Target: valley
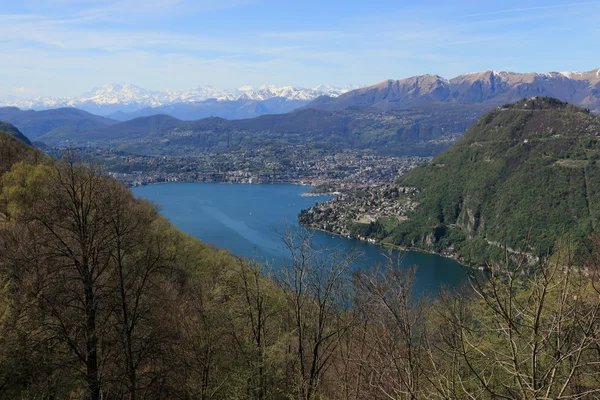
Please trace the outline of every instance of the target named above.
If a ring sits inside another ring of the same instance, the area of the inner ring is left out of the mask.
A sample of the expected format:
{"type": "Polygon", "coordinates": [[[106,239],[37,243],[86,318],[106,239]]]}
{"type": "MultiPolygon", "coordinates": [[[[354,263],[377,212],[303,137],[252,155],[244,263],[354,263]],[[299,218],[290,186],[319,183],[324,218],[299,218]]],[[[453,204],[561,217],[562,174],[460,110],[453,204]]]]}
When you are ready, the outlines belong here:
{"type": "MultiPolygon", "coordinates": [[[[491,71],[466,74],[448,80],[436,75],[422,75],[346,91],[323,87],[326,92],[300,92],[292,88],[264,87],[257,92],[219,93],[213,103],[222,105],[245,97],[253,101],[274,101],[280,95],[288,101],[310,101],[289,112],[243,119],[205,118],[185,121],[168,114],[194,107],[193,101],[137,110],[139,116],[122,122],[70,108],[26,112],[12,107],[0,108],[0,118],[12,122],[54,158],[73,149],[98,164],[111,176],[132,187],[166,182],[289,183],[315,186],[315,193],[343,193],[340,197],[301,213],[299,219],[305,226],[378,243],[452,254],[466,263],[479,263],[500,255],[501,247],[489,243],[504,243],[506,247],[539,256],[552,250],[559,231],[566,229],[579,241],[596,225],[595,173],[598,96],[600,69],[579,73],[539,73],[525,74],[491,71]],[[543,191],[546,206],[532,210],[518,196],[520,192],[535,200],[543,191]],[[534,171],[559,189],[559,193],[549,192],[531,175],[534,171]],[[586,194],[582,202],[570,192],[578,187],[586,194]],[[536,237],[525,244],[528,225],[536,237]],[[505,104],[535,93],[536,97],[505,104]],[[538,94],[556,95],[558,101],[538,94]],[[553,220],[551,229],[542,221],[553,220]],[[580,109],[563,101],[573,101],[580,109]],[[165,114],[147,115],[159,110],[165,114]],[[517,203],[516,213],[510,208],[517,203]]],[[[146,96],[128,86],[101,94],[123,100],[146,96]]]]}

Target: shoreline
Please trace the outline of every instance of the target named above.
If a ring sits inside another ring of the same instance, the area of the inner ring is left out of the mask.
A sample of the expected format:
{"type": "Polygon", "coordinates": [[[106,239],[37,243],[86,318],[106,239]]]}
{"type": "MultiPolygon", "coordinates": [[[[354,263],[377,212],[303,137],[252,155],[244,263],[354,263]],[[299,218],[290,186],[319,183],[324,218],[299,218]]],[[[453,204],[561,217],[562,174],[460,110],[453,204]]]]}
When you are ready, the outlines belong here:
{"type": "Polygon", "coordinates": [[[236,185],[288,185],[303,186],[309,188],[309,191],[301,194],[304,197],[314,197],[325,196],[336,197],[345,193],[341,191],[327,192],[319,193],[321,192],[310,192],[311,189],[320,187],[318,186],[314,186],[310,183],[299,181],[255,182],[240,182],[218,181],[207,181],[185,180],[173,181],[151,182],[140,184],[134,184],[112,177],[123,184],[126,188],[138,188],[148,186],[167,184],[185,183],[188,184],[213,184],[236,185]]]}
{"type": "Polygon", "coordinates": [[[311,192],[310,191],[302,194],[299,196],[306,197],[322,197],[326,196],[333,197],[338,196],[342,194],[341,192],[329,192],[319,193],[311,192]]]}
{"type": "Polygon", "coordinates": [[[452,254],[446,254],[440,253],[435,251],[412,247],[394,245],[392,244],[382,243],[375,241],[372,242],[358,238],[355,238],[348,236],[335,232],[328,231],[324,229],[300,224],[302,226],[307,229],[321,232],[341,237],[346,239],[355,240],[381,247],[399,251],[408,251],[420,253],[425,254],[430,254],[454,260],[460,265],[465,268],[476,271],[477,270],[481,270],[481,268],[471,266],[463,263],[456,255],[452,254]]]}
{"type": "Polygon", "coordinates": [[[128,188],[137,188],[147,186],[159,185],[164,184],[186,183],[195,184],[228,184],[251,185],[274,185],[278,184],[287,185],[294,185],[310,187],[315,187],[311,185],[299,182],[288,181],[284,182],[220,182],[214,181],[210,182],[202,181],[185,181],[187,180],[175,181],[151,182],[138,185],[129,184],[120,180],[118,180],[122,183],[128,188]]]}
{"type": "MultiPolygon", "coordinates": [[[[170,181],[150,182],[139,184],[134,184],[127,182],[115,177],[112,177],[128,188],[133,188],[165,184],[185,183],[206,184],[257,185],[291,185],[302,186],[313,189],[315,188],[319,188],[320,184],[316,186],[310,183],[307,183],[301,180],[293,181],[278,181],[274,182],[270,181],[242,182],[218,181],[208,181],[186,180],[170,181]]],[[[340,190],[324,192],[311,192],[310,190],[302,194],[303,197],[312,197],[327,196],[334,197],[342,195],[348,190],[370,186],[376,186],[385,184],[383,183],[377,183],[365,186],[364,184],[346,182],[341,184],[357,185],[346,188],[340,190]]]]}

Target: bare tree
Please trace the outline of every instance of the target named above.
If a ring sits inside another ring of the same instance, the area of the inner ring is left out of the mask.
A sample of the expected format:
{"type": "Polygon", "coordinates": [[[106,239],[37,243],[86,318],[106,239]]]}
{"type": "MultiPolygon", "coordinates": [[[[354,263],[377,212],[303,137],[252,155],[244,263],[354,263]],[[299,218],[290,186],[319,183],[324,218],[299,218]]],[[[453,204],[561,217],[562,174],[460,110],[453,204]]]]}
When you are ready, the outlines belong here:
{"type": "Polygon", "coordinates": [[[490,267],[489,272],[476,276],[472,284],[475,294],[467,311],[452,305],[446,308],[446,327],[451,327],[453,337],[448,342],[452,352],[460,355],[463,366],[458,375],[458,388],[464,396],[475,398],[540,399],[560,398],[565,399],[593,398],[600,394],[598,383],[598,341],[600,337],[600,302],[595,298],[591,298],[591,281],[584,270],[574,264],[570,244],[559,247],[559,252],[537,264],[529,264],[524,257],[516,263],[490,267]]]}
{"type": "MultiPolygon", "coordinates": [[[[16,245],[14,240],[6,246],[14,256],[13,261],[5,254],[4,261],[13,264],[13,277],[27,283],[28,297],[37,303],[44,317],[39,320],[47,334],[46,343],[59,342],[58,351],[67,350],[76,362],[66,363],[85,379],[89,399],[98,399],[110,389],[116,395],[121,392],[135,400],[139,386],[138,371],[142,368],[156,377],[156,363],[149,369],[149,360],[156,361],[159,351],[159,338],[169,334],[160,321],[165,317],[168,282],[160,272],[164,267],[163,246],[152,228],[157,215],[153,207],[134,199],[132,194],[119,184],[105,177],[91,166],[82,164],[71,157],[66,162],[53,164],[52,168],[25,166],[14,171],[15,176],[11,176],[7,200],[16,219],[11,222],[11,229],[20,231],[28,246],[16,245]],[[36,169],[40,169],[48,175],[31,189],[27,184],[27,174],[39,175],[36,169]],[[123,391],[112,384],[117,381],[116,376],[125,376],[127,389],[123,391]]],[[[11,237],[3,233],[4,241],[11,237]]]]}
{"type": "Polygon", "coordinates": [[[99,400],[101,396],[101,384],[104,350],[102,343],[107,330],[108,311],[101,307],[108,294],[108,282],[112,233],[107,228],[106,211],[102,206],[108,183],[93,169],[84,167],[72,159],[63,165],[57,165],[50,195],[40,200],[28,216],[29,220],[43,230],[45,236],[43,240],[48,261],[55,267],[51,273],[55,289],[44,292],[43,296],[55,321],[55,327],[61,337],[85,367],[85,377],[88,387],[89,399],[99,400]]]}
{"type": "Polygon", "coordinates": [[[373,396],[388,399],[418,399],[421,394],[421,383],[423,379],[423,364],[425,336],[424,322],[425,314],[425,297],[417,297],[414,289],[415,275],[415,268],[406,269],[401,266],[401,259],[397,259],[390,253],[385,264],[363,271],[356,275],[357,307],[362,308],[363,315],[368,315],[367,332],[365,336],[365,345],[369,348],[368,355],[363,361],[363,368],[368,369],[369,385],[374,389],[373,396]]]}
{"type": "Polygon", "coordinates": [[[310,400],[317,396],[325,373],[330,365],[342,338],[354,322],[344,312],[350,304],[349,269],[357,259],[357,254],[346,255],[334,250],[315,249],[312,244],[312,236],[307,230],[287,231],[282,237],[291,261],[282,265],[280,283],[287,296],[296,343],[295,357],[298,363],[298,395],[310,400]]]}
{"type": "MultiPolygon", "coordinates": [[[[283,310],[277,299],[280,294],[273,286],[271,281],[263,273],[263,268],[257,263],[252,263],[246,260],[238,259],[238,266],[237,270],[240,280],[243,306],[241,310],[243,325],[249,327],[251,345],[249,351],[245,351],[245,340],[238,337],[237,341],[248,359],[251,372],[251,388],[254,398],[261,400],[269,397],[275,390],[270,388],[275,378],[276,367],[273,359],[266,356],[270,347],[276,344],[282,332],[276,329],[272,333],[270,327],[279,323],[275,318],[280,317],[283,310]]],[[[233,333],[236,337],[240,335],[233,333]]]]}
{"type": "Polygon", "coordinates": [[[114,311],[111,321],[121,347],[115,356],[121,367],[115,375],[126,377],[127,396],[131,400],[139,398],[138,392],[148,393],[152,386],[157,384],[156,375],[165,372],[155,364],[153,368],[149,368],[151,361],[165,355],[165,347],[174,335],[174,328],[166,328],[165,322],[169,320],[171,293],[165,281],[171,264],[164,239],[157,235],[154,223],[158,217],[154,207],[140,200],[134,199],[130,192],[120,185],[113,185],[107,198],[106,211],[107,227],[112,233],[110,289],[112,293],[110,306],[114,311]],[[139,372],[144,370],[143,377],[139,372]]]}

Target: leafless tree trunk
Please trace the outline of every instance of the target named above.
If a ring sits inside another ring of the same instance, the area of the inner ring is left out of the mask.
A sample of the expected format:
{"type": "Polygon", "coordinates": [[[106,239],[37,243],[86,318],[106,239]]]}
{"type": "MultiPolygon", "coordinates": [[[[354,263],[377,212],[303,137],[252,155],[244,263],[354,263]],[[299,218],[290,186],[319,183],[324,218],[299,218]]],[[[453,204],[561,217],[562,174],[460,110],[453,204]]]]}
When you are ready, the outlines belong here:
{"type": "Polygon", "coordinates": [[[242,285],[243,298],[245,303],[243,308],[246,320],[246,324],[250,326],[251,338],[253,345],[253,350],[250,356],[250,365],[251,369],[256,376],[252,381],[257,381],[253,389],[254,397],[260,400],[266,399],[269,393],[268,382],[268,374],[265,356],[265,352],[269,343],[267,327],[273,317],[282,311],[278,307],[274,307],[274,301],[268,287],[272,283],[263,274],[259,265],[252,265],[247,261],[239,259],[239,273],[242,285]]]}
{"type": "Polygon", "coordinates": [[[162,325],[157,319],[168,319],[163,310],[169,309],[167,296],[163,296],[162,281],[168,269],[166,255],[163,249],[165,245],[158,240],[154,231],[153,222],[157,217],[155,209],[149,205],[134,199],[130,192],[119,186],[114,186],[111,191],[107,208],[108,229],[112,230],[113,238],[111,253],[111,263],[114,268],[111,275],[111,283],[113,292],[114,326],[122,346],[121,357],[127,382],[128,396],[130,400],[137,400],[139,390],[147,390],[151,382],[140,382],[139,371],[148,365],[149,360],[162,354],[161,346],[166,332],[161,332],[162,325]]]}
{"type": "Polygon", "coordinates": [[[348,307],[350,302],[349,269],[357,258],[357,254],[343,255],[338,252],[329,250],[319,250],[312,247],[312,236],[306,229],[294,232],[290,231],[281,236],[292,261],[283,266],[280,282],[287,295],[296,337],[296,356],[299,365],[300,391],[303,398],[312,399],[317,396],[322,379],[329,366],[342,338],[354,322],[344,316],[344,309],[348,307]]]}
{"type": "Polygon", "coordinates": [[[418,399],[421,395],[421,384],[423,372],[422,359],[424,355],[425,332],[424,327],[425,310],[423,297],[417,298],[414,290],[415,268],[403,269],[400,262],[390,254],[386,264],[357,274],[355,281],[357,287],[358,307],[363,308],[363,314],[369,315],[368,331],[365,340],[369,350],[369,355],[364,361],[364,367],[369,370],[370,383],[378,397],[390,399],[418,399]]]}

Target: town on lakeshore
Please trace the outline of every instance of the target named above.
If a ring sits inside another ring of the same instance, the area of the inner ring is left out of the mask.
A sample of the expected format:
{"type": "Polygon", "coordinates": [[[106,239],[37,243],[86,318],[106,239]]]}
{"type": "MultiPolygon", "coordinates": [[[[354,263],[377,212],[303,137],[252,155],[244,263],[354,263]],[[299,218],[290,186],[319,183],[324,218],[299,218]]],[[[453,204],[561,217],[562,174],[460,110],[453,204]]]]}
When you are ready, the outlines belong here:
{"type": "MultiPolygon", "coordinates": [[[[131,187],[170,182],[204,182],[250,184],[287,183],[308,185],[313,187],[310,193],[331,193],[388,183],[429,159],[424,157],[406,157],[384,156],[365,150],[354,150],[314,149],[304,145],[287,145],[275,147],[252,149],[244,149],[193,156],[158,156],[130,154],[103,148],[81,149],[82,153],[103,167],[109,175],[131,187]]],[[[45,150],[50,154],[59,157],[67,149],[50,147],[45,150]]]]}

